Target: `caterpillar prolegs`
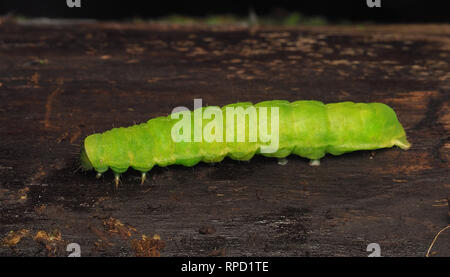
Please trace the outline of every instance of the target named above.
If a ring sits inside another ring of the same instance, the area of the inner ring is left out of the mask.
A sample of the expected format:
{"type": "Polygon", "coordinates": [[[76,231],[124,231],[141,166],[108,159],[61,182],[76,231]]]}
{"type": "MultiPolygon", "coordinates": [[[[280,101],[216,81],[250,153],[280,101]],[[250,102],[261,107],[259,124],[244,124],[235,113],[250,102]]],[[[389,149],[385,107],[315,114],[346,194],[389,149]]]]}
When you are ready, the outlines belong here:
{"type": "Polygon", "coordinates": [[[226,157],[243,161],[249,160],[256,154],[270,157],[283,158],[291,154],[317,161],[327,153],[337,155],[358,150],[370,150],[398,146],[406,151],[410,146],[404,130],[392,108],[382,103],[360,103],[346,102],[325,104],[318,101],[299,101],[291,102],[279,100],[256,103],[242,102],[221,107],[209,106],[190,111],[183,109],[168,116],[150,119],[148,122],[126,128],[115,128],[105,132],[91,135],[86,138],[82,147],[80,160],[83,170],[96,170],[98,177],[110,168],[114,172],[116,187],[119,181],[119,175],[130,167],[141,172],[143,183],[147,172],[157,165],[162,167],[174,164],[186,166],[193,166],[200,162],[220,162],[226,157]]]}

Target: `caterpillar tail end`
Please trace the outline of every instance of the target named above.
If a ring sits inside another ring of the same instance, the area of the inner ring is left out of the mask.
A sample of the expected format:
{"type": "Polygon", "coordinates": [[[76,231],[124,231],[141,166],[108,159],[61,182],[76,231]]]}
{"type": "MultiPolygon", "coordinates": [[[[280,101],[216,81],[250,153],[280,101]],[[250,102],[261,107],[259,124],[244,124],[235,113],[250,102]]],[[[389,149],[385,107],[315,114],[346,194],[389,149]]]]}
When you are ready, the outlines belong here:
{"type": "Polygon", "coordinates": [[[394,145],[398,146],[399,147],[404,150],[406,150],[410,149],[411,145],[411,144],[406,138],[406,136],[404,136],[400,138],[393,141],[394,145]]]}

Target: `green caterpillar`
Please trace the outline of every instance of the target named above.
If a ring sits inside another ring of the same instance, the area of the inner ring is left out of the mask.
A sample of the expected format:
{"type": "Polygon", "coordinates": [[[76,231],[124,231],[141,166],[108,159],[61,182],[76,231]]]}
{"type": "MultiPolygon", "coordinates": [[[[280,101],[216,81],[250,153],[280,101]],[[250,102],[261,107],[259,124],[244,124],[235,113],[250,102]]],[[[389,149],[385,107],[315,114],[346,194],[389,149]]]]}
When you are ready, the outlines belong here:
{"type": "Polygon", "coordinates": [[[236,160],[250,160],[256,153],[269,157],[283,158],[293,153],[316,162],[327,153],[337,155],[358,150],[370,150],[398,146],[403,149],[409,149],[410,144],[407,140],[405,132],[392,108],[382,103],[360,103],[346,102],[325,104],[318,101],[301,101],[291,102],[280,100],[264,101],[254,105],[248,101],[229,105],[222,107],[205,107],[192,111],[181,111],[165,117],[154,118],[145,123],[125,128],[115,128],[100,134],[93,134],[86,138],[81,150],[81,165],[84,170],[96,169],[98,178],[110,168],[114,172],[116,187],[119,181],[119,175],[131,167],[142,173],[142,182],[145,182],[146,174],[154,165],[165,166],[175,164],[187,166],[193,166],[199,162],[220,162],[227,156],[236,160]],[[272,142],[267,139],[270,129],[271,135],[278,131],[278,137],[273,136],[272,142]],[[180,128],[181,121],[192,124],[187,128],[180,128]],[[265,115],[272,120],[263,121],[265,115]],[[174,134],[179,133],[180,137],[174,139],[174,134]],[[207,138],[208,133],[213,139],[207,138]],[[198,114],[202,121],[198,121],[198,114]],[[274,140],[277,145],[273,146],[274,140]],[[278,121],[274,121],[275,116],[278,121]]]}

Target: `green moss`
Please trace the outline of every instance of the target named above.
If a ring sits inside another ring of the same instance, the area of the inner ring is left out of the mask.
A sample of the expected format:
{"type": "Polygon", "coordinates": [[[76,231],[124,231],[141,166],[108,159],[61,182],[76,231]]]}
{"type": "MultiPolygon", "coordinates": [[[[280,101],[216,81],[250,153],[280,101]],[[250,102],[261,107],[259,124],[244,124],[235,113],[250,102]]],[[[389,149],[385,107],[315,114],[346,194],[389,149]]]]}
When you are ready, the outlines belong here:
{"type": "MultiPolygon", "coordinates": [[[[213,15],[202,17],[193,17],[176,14],[171,15],[157,19],[156,22],[170,23],[175,24],[196,24],[219,25],[234,24],[239,25],[243,24],[254,25],[256,20],[258,25],[278,25],[285,26],[308,25],[325,25],[329,23],[324,17],[318,16],[306,16],[299,12],[293,12],[285,16],[257,16],[251,19],[251,16],[243,17],[227,14],[217,15],[213,15]]],[[[141,18],[138,20],[134,19],[133,22],[138,23],[142,22],[141,18]]]]}

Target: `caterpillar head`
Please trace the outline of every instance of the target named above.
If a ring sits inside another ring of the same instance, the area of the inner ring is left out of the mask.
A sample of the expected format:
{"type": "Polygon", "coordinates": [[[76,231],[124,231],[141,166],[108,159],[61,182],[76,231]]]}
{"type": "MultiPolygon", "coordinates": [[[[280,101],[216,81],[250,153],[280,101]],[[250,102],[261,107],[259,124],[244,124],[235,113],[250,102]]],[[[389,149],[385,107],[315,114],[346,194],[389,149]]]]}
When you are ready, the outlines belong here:
{"type": "Polygon", "coordinates": [[[86,171],[94,169],[93,168],[91,161],[90,161],[85,149],[84,145],[83,144],[81,151],[80,157],[80,161],[82,169],[86,171]]]}
{"type": "Polygon", "coordinates": [[[82,169],[87,171],[93,169],[100,173],[106,172],[108,170],[108,166],[103,157],[102,156],[103,151],[101,135],[99,134],[94,134],[89,136],[85,139],[81,150],[80,157],[80,161],[82,169]]]}

